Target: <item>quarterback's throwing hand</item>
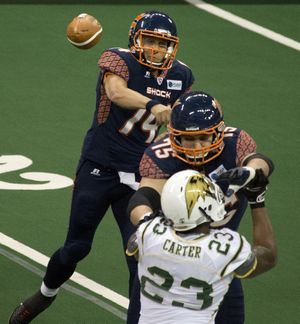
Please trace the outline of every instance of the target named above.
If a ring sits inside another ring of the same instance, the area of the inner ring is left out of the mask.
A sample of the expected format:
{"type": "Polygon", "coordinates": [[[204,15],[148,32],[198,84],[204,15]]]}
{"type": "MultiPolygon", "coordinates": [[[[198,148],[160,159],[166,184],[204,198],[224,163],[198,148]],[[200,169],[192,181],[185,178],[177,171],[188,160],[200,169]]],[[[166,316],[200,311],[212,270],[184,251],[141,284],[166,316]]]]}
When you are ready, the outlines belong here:
{"type": "Polygon", "coordinates": [[[158,104],[154,106],[153,106],[151,110],[151,113],[155,116],[156,120],[156,123],[159,125],[168,123],[170,119],[171,108],[169,106],[161,105],[163,104],[158,104]]]}

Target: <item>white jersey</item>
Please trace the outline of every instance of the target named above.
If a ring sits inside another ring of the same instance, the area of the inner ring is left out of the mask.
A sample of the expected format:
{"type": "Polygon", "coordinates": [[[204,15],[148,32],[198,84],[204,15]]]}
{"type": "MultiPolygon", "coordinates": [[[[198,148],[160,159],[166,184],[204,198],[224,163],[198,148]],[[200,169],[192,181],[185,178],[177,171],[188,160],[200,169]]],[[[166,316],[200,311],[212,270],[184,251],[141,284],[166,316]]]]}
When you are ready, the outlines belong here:
{"type": "Polygon", "coordinates": [[[139,266],[138,270],[141,287],[141,313],[139,324],[146,324],[159,323],[163,324],[202,323],[213,323],[220,304],[233,278],[233,271],[245,262],[251,253],[251,246],[243,236],[229,229],[211,230],[209,234],[198,234],[178,236],[170,226],[164,225],[164,218],[158,217],[140,225],[137,231],[137,236],[139,252],[139,266]]]}

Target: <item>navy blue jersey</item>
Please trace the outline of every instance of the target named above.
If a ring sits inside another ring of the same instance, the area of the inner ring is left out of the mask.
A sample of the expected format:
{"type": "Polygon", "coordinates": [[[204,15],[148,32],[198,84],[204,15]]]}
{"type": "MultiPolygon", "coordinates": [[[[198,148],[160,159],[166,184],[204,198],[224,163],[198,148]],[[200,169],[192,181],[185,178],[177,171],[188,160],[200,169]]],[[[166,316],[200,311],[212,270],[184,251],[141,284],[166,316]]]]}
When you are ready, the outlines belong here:
{"type": "Polygon", "coordinates": [[[165,105],[172,104],[177,100],[180,95],[189,90],[194,80],[191,70],[184,64],[175,59],[170,70],[165,71],[157,78],[152,75],[149,69],[138,62],[128,50],[120,48],[113,48],[104,52],[99,60],[100,72],[96,90],[97,94],[96,108],[92,125],[86,135],[82,151],[82,157],[93,161],[107,167],[126,172],[138,172],[139,163],[145,149],[155,138],[159,130],[159,126],[155,124],[155,117],[144,109],[134,110],[121,108],[109,100],[105,92],[103,84],[103,78],[105,73],[113,73],[123,78],[127,83],[128,88],[136,91],[149,98],[157,100],[165,105]]]}
{"type": "MultiPolygon", "coordinates": [[[[217,157],[204,165],[199,169],[188,164],[179,159],[175,156],[171,147],[170,141],[168,136],[158,142],[154,143],[146,149],[140,165],[140,173],[142,177],[157,179],[167,179],[177,172],[188,169],[195,169],[203,173],[207,176],[214,180],[216,176],[227,170],[240,166],[244,158],[251,153],[255,152],[256,148],[256,142],[243,130],[231,127],[226,127],[224,141],[225,146],[221,154],[217,157]]],[[[227,215],[223,221],[216,223],[212,223],[212,227],[221,227],[225,226],[231,229],[236,230],[245,211],[247,206],[247,199],[243,193],[239,192],[230,198],[226,203],[227,215]]]]}

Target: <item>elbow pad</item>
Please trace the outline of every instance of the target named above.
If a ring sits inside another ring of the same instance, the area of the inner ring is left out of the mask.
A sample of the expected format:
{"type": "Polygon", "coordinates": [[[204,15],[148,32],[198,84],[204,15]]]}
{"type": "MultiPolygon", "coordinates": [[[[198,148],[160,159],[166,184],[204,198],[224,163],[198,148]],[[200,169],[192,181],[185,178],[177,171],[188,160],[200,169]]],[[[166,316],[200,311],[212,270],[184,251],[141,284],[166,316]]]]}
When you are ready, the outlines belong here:
{"type": "Polygon", "coordinates": [[[127,214],[130,215],[132,210],[136,207],[140,206],[145,205],[151,208],[153,212],[158,210],[161,209],[160,198],[160,194],[154,189],[150,187],[142,187],[137,190],[133,195],[130,200],[127,209],[127,214]]]}
{"type": "Polygon", "coordinates": [[[274,164],[272,160],[266,156],[260,153],[255,153],[251,155],[244,160],[242,165],[245,166],[249,163],[248,162],[252,160],[253,159],[261,159],[265,161],[268,164],[269,170],[268,178],[271,175],[274,170],[274,164]]]}
{"type": "Polygon", "coordinates": [[[234,271],[235,277],[242,279],[246,278],[252,274],[255,270],[257,266],[257,261],[255,253],[252,251],[247,260],[234,271]]]}

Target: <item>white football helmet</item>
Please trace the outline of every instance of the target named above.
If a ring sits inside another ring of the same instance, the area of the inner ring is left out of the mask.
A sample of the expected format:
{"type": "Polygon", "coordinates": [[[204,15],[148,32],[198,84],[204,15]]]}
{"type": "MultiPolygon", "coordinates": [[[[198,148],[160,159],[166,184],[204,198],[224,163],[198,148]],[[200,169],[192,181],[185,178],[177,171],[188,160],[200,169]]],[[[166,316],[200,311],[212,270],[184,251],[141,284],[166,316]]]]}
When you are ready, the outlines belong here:
{"type": "Polygon", "coordinates": [[[163,188],[161,196],[161,202],[162,210],[165,216],[173,221],[174,225],[173,226],[176,231],[186,231],[194,228],[203,223],[219,221],[223,220],[226,213],[225,210],[225,198],[223,192],[219,186],[204,175],[194,170],[185,170],[175,174],[168,179],[163,188]]]}

